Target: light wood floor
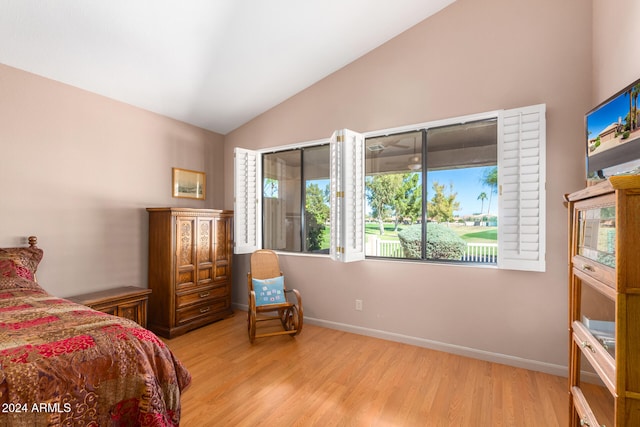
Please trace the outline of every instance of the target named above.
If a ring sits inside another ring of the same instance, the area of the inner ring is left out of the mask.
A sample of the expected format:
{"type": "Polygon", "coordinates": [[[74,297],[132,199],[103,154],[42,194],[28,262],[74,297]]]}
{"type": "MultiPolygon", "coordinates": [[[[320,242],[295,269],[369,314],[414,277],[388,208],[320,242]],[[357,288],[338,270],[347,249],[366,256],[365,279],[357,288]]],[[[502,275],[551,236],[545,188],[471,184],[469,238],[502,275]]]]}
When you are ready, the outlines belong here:
{"type": "Polygon", "coordinates": [[[190,371],[193,377],[192,383],[182,396],[182,426],[488,426],[568,426],[567,379],[550,375],[458,356],[408,345],[347,333],[306,324],[301,334],[294,338],[286,336],[259,339],[251,346],[246,331],[246,313],[237,311],[235,316],[166,341],[175,354],[190,371]]]}

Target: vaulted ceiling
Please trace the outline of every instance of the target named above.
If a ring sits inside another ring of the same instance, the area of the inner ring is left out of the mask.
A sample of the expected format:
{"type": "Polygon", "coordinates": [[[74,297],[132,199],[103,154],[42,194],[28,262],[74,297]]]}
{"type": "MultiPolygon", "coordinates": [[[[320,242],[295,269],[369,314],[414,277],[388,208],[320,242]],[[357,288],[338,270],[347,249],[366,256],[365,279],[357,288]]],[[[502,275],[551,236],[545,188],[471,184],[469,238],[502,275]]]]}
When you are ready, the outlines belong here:
{"type": "Polygon", "coordinates": [[[450,4],[454,0],[110,0],[0,0],[0,63],[21,69],[223,134],[229,132],[346,65],[450,4]]]}

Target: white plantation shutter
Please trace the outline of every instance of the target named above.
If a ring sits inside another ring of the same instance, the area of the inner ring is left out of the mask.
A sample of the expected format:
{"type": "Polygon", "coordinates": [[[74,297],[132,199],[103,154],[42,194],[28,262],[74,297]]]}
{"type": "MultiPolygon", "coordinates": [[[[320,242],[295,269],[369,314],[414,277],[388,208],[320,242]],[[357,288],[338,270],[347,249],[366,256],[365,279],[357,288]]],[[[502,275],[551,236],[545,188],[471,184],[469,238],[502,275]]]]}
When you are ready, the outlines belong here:
{"type": "Polygon", "coordinates": [[[336,132],[331,136],[330,151],[330,256],[333,260],[345,262],[357,261],[365,259],[364,240],[364,225],[365,205],[364,182],[364,135],[345,129],[336,132]]]}
{"type": "Polygon", "coordinates": [[[234,253],[239,254],[252,252],[262,247],[261,239],[262,235],[261,228],[262,211],[261,202],[262,197],[261,188],[262,177],[261,168],[261,156],[258,152],[235,147],[234,154],[234,253]]]}
{"type": "Polygon", "coordinates": [[[538,271],[545,271],[545,204],[546,200],[545,187],[545,145],[546,141],[545,104],[502,111],[498,118],[498,173],[499,195],[499,243],[498,264],[499,268],[538,271]]]}

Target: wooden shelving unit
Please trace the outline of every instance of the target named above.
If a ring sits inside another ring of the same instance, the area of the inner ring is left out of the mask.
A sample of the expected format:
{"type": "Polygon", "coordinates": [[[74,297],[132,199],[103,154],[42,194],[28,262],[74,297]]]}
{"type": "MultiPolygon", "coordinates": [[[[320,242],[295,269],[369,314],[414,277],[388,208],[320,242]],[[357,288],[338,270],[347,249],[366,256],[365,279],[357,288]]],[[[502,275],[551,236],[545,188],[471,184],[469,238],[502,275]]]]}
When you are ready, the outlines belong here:
{"type": "Polygon", "coordinates": [[[569,368],[570,426],[640,426],[640,176],[618,176],[566,196],[569,210],[569,368]],[[602,387],[589,385],[599,379],[602,387]]]}

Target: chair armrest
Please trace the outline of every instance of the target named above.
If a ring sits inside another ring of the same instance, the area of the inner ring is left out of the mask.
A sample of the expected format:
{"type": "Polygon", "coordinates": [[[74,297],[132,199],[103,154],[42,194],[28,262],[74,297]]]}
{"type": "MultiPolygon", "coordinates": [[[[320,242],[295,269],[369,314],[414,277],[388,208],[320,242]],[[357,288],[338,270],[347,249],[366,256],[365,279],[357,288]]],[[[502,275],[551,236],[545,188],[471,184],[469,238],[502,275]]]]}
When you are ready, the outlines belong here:
{"type": "Polygon", "coordinates": [[[296,297],[297,301],[297,305],[301,306],[302,304],[301,296],[298,290],[294,289],[285,289],[285,294],[288,293],[293,293],[296,297]]]}
{"type": "Polygon", "coordinates": [[[249,292],[248,307],[250,311],[254,311],[255,313],[256,307],[256,297],[255,290],[254,292],[253,290],[249,292]]]}

